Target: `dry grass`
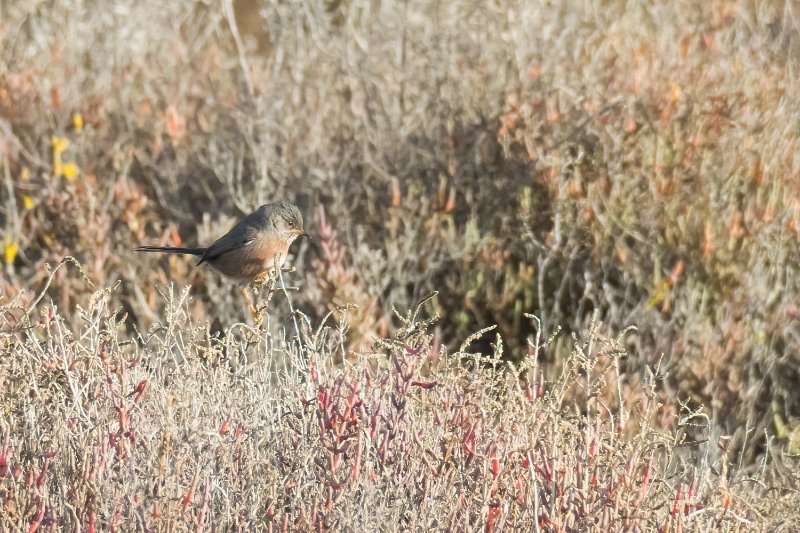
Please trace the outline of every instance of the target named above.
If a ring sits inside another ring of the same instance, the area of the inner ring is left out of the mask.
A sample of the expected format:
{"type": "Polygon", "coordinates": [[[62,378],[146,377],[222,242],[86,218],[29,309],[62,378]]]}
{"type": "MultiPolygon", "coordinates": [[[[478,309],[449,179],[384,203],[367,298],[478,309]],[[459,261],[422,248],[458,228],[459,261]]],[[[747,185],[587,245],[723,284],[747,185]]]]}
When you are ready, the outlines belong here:
{"type": "Polygon", "coordinates": [[[116,1],[102,8],[77,0],[0,3],[0,219],[3,229],[0,305],[5,306],[2,369],[4,427],[21,479],[6,471],[0,486],[15,524],[30,525],[43,504],[50,524],[86,523],[93,509],[101,527],[156,523],[226,522],[272,519],[354,527],[380,517],[386,527],[527,527],[541,517],[544,528],[773,528],[796,507],[794,457],[800,450],[797,248],[800,201],[800,77],[800,11],[789,1],[482,1],[168,2],[116,1]],[[265,326],[236,325],[247,312],[228,284],[181,258],[139,257],[129,250],[138,243],[209,243],[243,213],[274,198],[297,202],[317,239],[296,249],[291,308],[283,291],[272,294],[265,326]],[[583,332],[582,342],[560,334],[539,353],[534,379],[530,345],[538,331],[525,312],[536,313],[545,331],[583,332]],[[473,339],[471,352],[497,355],[496,332],[505,344],[502,363],[468,366],[461,340],[490,325],[498,327],[473,339]],[[421,312],[440,319],[412,331],[391,310],[412,308],[431,291],[440,291],[421,312]],[[419,381],[439,383],[431,389],[412,387],[392,363],[397,357],[416,362],[419,381]],[[73,484],[61,473],[104,463],[103,480],[73,484]],[[349,406],[353,420],[318,426],[318,420],[341,415],[355,382],[363,404],[349,406]],[[45,293],[49,265],[75,255],[86,277],[59,268],[45,293]],[[638,326],[615,346],[631,356],[616,357],[598,336],[613,338],[631,324],[638,326]],[[351,476],[355,449],[374,469],[351,476]],[[191,297],[164,296],[170,283],[191,287],[191,297]],[[394,436],[385,443],[366,429],[376,423],[394,436]],[[539,386],[543,397],[527,400],[524,383],[539,386]],[[332,403],[302,403],[323,390],[332,403]],[[503,474],[487,476],[495,457],[503,474]],[[641,483],[647,463],[654,483],[641,483]],[[193,485],[197,499],[182,500],[193,485]]]}
{"type": "MultiPolygon", "coordinates": [[[[42,527],[82,530],[375,530],[718,531],[793,529],[800,524],[772,506],[797,504],[795,493],[776,486],[771,463],[748,473],[736,466],[740,451],[724,447],[727,441],[714,436],[707,417],[692,414],[675,421],[674,431],[660,430],[665,414],[656,392],[663,377],[649,372],[636,401],[620,401],[623,381],[617,379],[620,361],[627,357],[620,338],[607,338],[594,323],[584,337],[568,340],[571,352],[558,379],[545,382],[539,362],[549,355],[554,339],[541,336],[538,318],[529,317],[536,329],[526,357],[517,364],[503,363],[500,344],[487,356],[469,351],[470,338],[456,352],[435,351],[429,320],[421,309],[398,317],[396,333],[373,352],[343,363],[335,363],[344,347],[338,326],[323,324],[314,331],[301,323],[299,337],[276,336],[240,323],[219,336],[193,321],[187,292],[165,294],[165,321],[132,338],[124,332],[123,318],[109,309],[112,291],[98,291],[79,313],[81,325],[75,329],[51,305],[6,329],[3,343],[12,349],[2,359],[1,523],[6,530],[42,527]],[[698,425],[708,438],[686,441],[685,428],[698,425]]],[[[270,305],[285,305],[288,293],[278,292],[270,305]]],[[[6,316],[23,310],[5,307],[6,316]]]]}

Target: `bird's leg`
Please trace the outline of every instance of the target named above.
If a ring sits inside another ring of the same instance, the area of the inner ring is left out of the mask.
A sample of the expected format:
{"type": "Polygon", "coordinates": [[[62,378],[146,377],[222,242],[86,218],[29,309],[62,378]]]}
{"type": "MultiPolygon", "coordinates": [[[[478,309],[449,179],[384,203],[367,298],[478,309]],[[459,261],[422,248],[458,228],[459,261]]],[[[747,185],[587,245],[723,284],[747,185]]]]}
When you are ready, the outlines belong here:
{"type": "MultiPolygon", "coordinates": [[[[270,272],[262,272],[255,277],[249,285],[253,293],[254,301],[251,301],[245,287],[243,290],[255,322],[258,325],[262,323],[263,319],[261,312],[264,309],[259,307],[260,296],[262,287],[266,284],[271,283],[272,279],[270,272]]],[[[271,284],[268,293],[267,302],[270,300],[271,296],[271,284]]]]}
{"type": "Polygon", "coordinates": [[[246,286],[241,289],[247,303],[254,320],[257,324],[259,322],[259,318],[258,311],[251,299],[246,286]]]}

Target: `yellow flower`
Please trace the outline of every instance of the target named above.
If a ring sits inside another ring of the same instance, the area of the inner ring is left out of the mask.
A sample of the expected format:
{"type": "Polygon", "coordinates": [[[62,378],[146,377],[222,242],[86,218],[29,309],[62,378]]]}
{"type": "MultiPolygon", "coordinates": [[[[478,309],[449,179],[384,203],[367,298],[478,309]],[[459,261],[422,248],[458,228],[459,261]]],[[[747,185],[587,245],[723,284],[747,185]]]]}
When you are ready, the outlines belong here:
{"type": "Polygon", "coordinates": [[[67,179],[71,180],[75,178],[79,175],[79,169],[74,162],[69,162],[63,165],[63,176],[67,179]]]}
{"type": "Polygon", "coordinates": [[[18,245],[10,240],[6,239],[4,250],[4,258],[6,265],[12,265],[16,257],[18,250],[18,245]]]}
{"type": "Polygon", "coordinates": [[[78,113],[73,113],[72,118],[72,120],[73,126],[76,132],[80,132],[82,129],[84,125],[84,121],[82,116],[78,113]]]}
{"type": "Polygon", "coordinates": [[[54,154],[60,154],[64,152],[68,148],[70,143],[67,138],[59,137],[53,137],[51,141],[51,146],[52,144],[54,154]]]}
{"type": "Polygon", "coordinates": [[[22,168],[20,178],[23,181],[29,181],[30,179],[30,169],[26,166],[22,168]]]}
{"type": "Polygon", "coordinates": [[[648,307],[652,309],[655,308],[664,302],[669,296],[670,291],[670,287],[669,282],[665,279],[663,279],[657,283],[652,292],[648,301],[648,307]]]}
{"type": "Polygon", "coordinates": [[[22,202],[25,209],[30,210],[34,208],[35,207],[35,203],[33,199],[29,196],[27,195],[23,195],[22,198],[22,202]]]}

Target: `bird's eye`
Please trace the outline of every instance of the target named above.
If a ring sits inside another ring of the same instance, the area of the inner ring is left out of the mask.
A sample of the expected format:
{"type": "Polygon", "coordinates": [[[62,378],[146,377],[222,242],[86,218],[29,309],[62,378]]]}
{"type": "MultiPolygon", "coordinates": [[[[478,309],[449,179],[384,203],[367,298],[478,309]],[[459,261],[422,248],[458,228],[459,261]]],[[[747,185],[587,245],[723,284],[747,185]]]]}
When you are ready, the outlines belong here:
{"type": "Polygon", "coordinates": [[[291,221],[287,221],[287,225],[289,228],[293,228],[294,227],[294,223],[291,221]]]}

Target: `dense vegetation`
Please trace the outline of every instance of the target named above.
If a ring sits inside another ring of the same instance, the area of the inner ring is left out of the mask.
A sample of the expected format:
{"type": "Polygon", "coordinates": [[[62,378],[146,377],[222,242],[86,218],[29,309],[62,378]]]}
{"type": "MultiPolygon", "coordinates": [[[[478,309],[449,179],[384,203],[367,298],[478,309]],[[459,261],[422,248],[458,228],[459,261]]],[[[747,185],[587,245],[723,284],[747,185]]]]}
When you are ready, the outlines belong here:
{"type": "Polygon", "coordinates": [[[800,430],[797,244],[800,213],[800,10],[789,1],[747,1],[381,2],[185,1],[160,4],[120,0],[102,8],[79,1],[0,4],[0,154],[3,269],[0,278],[0,491],[2,527],[190,528],[219,526],[360,529],[659,529],[793,529],[800,430]],[[136,256],[133,245],[210,243],[252,208],[272,199],[296,202],[316,238],[295,248],[295,270],[261,294],[263,323],[253,324],[238,290],[183,257],[136,256]]]}

